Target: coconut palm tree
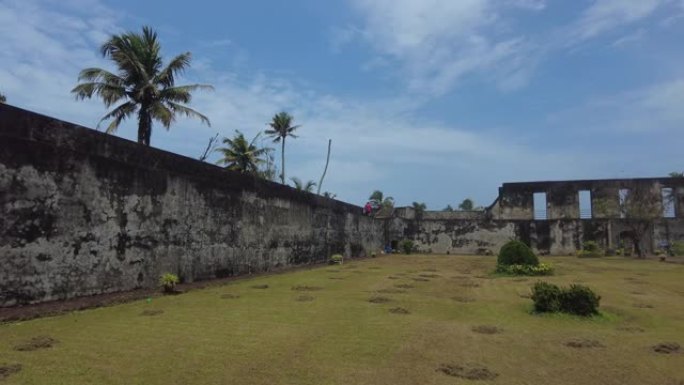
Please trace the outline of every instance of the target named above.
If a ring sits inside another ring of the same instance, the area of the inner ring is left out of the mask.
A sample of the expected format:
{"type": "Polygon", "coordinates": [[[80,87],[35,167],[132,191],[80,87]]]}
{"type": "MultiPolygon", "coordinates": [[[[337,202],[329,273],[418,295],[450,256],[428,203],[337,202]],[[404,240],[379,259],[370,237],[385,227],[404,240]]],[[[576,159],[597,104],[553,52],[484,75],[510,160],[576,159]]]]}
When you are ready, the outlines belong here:
{"type": "Polygon", "coordinates": [[[260,148],[255,145],[260,136],[259,132],[251,141],[247,141],[243,133],[236,129],[234,138],[223,138],[222,142],[226,147],[217,148],[216,151],[222,154],[222,158],[216,163],[225,165],[227,169],[244,173],[258,174],[260,170],[260,166],[266,163],[266,158],[272,149],[270,148],[260,148]]]}
{"type": "Polygon", "coordinates": [[[149,27],[143,27],[142,34],[131,32],[113,36],[101,46],[100,50],[103,57],[111,59],[117,67],[117,74],[98,68],[87,68],[81,71],[78,78],[79,83],[72,91],[79,100],[99,96],[107,107],[120,103],[100,120],[98,127],[103,121],[111,120],[106,130],[107,134],[115,132],[123,120],[137,114],[138,126],[138,142],[149,147],[153,121],[158,121],[168,130],[178,115],[198,118],[204,123],[211,125],[207,117],[185,105],[191,101],[193,91],[200,89],[211,89],[211,86],[196,84],[180,86],[175,85],[176,77],[189,67],[191,60],[191,52],[186,52],[174,57],[165,67],[160,55],[161,47],[155,31],[149,27]]]}
{"type": "Polygon", "coordinates": [[[291,179],[294,184],[295,189],[299,191],[313,192],[314,187],[315,188],[316,184],[314,181],[310,180],[305,183],[302,182],[299,178],[295,177],[291,178],[291,179]]]}
{"type": "Polygon", "coordinates": [[[301,126],[297,125],[292,125],[294,118],[286,112],[280,112],[274,116],[269,124],[271,128],[265,131],[266,135],[273,138],[273,142],[276,143],[281,142],[281,183],[285,185],[285,141],[288,136],[295,138],[297,137],[293,132],[301,126]]]}
{"type": "Polygon", "coordinates": [[[391,208],[394,207],[394,198],[390,196],[385,197],[382,191],[376,190],[370,195],[369,200],[377,207],[387,207],[391,208]]]}

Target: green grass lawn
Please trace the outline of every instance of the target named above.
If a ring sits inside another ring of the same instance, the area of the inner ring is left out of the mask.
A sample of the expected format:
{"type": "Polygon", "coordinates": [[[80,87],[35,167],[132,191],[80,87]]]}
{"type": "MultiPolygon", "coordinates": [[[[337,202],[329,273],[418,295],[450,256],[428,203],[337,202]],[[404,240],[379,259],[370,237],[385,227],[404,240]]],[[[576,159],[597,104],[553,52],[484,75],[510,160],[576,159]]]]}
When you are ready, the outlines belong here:
{"type": "Polygon", "coordinates": [[[663,341],[684,344],[684,265],[613,258],[598,259],[546,258],[556,269],[556,275],[544,279],[557,284],[587,284],[601,294],[601,316],[587,319],[561,315],[531,315],[532,300],[525,298],[537,278],[493,277],[489,274],[495,267],[495,257],[417,256],[389,256],[342,265],[243,280],[182,294],[23,322],[0,324],[0,366],[21,365],[21,370],[0,380],[1,384],[166,384],[451,384],[484,383],[447,375],[437,370],[442,364],[486,369],[499,375],[490,382],[504,384],[568,384],[671,385],[684,384],[684,354],[656,354],[650,347],[663,341]],[[14,348],[40,335],[57,340],[53,347],[21,352],[14,348]],[[597,340],[602,347],[572,348],[564,344],[573,340],[597,340]],[[500,329],[492,335],[473,331],[477,326],[494,326],[500,329]]]}

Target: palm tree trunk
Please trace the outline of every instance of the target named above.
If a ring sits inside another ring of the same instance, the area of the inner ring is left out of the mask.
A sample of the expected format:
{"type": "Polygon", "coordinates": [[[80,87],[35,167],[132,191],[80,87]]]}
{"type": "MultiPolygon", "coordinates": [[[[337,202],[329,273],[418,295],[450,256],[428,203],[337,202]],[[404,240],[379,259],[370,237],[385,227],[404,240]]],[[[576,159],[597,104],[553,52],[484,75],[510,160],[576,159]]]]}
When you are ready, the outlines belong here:
{"type": "Polygon", "coordinates": [[[145,106],[141,106],[139,114],[138,142],[139,143],[148,146],[150,145],[151,132],[152,120],[145,106]]]}
{"type": "Polygon", "coordinates": [[[282,138],[281,155],[281,183],[285,185],[285,157],[284,153],[285,149],[285,137],[282,138]]]}

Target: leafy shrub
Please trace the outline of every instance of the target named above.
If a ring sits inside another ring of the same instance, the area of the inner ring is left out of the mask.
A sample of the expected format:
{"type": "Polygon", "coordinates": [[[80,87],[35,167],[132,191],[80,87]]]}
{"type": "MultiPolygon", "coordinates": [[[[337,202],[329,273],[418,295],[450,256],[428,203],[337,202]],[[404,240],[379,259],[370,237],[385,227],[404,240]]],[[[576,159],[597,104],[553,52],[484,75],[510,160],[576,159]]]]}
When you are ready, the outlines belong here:
{"type": "Polygon", "coordinates": [[[176,286],[179,282],[179,278],[177,275],[170,273],[166,273],[161,276],[159,280],[159,284],[163,291],[167,293],[171,293],[175,292],[176,286]]]}
{"type": "Polygon", "coordinates": [[[544,276],[553,275],[553,270],[552,266],[548,264],[541,263],[537,266],[529,265],[498,265],[496,271],[497,273],[520,276],[544,276]]]}
{"type": "Polygon", "coordinates": [[[534,301],[534,308],[536,312],[558,312],[561,308],[560,304],[561,290],[558,286],[545,282],[541,281],[536,283],[533,287],[531,299],[534,301]]]}
{"type": "Polygon", "coordinates": [[[545,282],[537,282],[534,286],[531,298],[534,302],[534,309],[538,312],[563,312],[583,316],[590,316],[598,313],[599,304],[601,297],[597,295],[588,287],[580,285],[572,285],[568,288],[561,288],[555,285],[545,282]]]}
{"type": "Polygon", "coordinates": [[[673,242],[671,249],[674,256],[684,256],[684,242],[673,242]]]}
{"type": "Polygon", "coordinates": [[[404,253],[405,254],[410,254],[415,251],[417,247],[412,240],[404,240],[400,242],[399,247],[404,253]]]}
{"type": "Polygon", "coordinates": [[[583,243],[583,249],[577,252],[577,256],[580,258],[597,258],[603,256],[603,252],[600,248],[597,242],[593,241],[587,241],[583,243]]]}
{"type": "Polygon", "coordinates": [[[506,266],[513,265],[530,265],[535,266],[539,265],[539,261],[537,257],[530,248],[525,243],[515,240],[513,240],[506,243],[500,250],[497,261],[498,265],[502,265],[506,266]]]}
{"type": "Polygon", "coordinates": [[[600,298],[601,297],[597,295],[587,286],[573,284],[567,289],[563,289],[560,297],[561,311],[582,316],[590,316],[598,313],[598,309],[600,298]]]}
{"type": "Polygon", "coordinates": [[[332,255],[329,259],[329,264],[333,265],[335,264],[339,265],[343,264],[344,257],[343,256],[339,254],[334,254],[336,255],[332,255]]]}

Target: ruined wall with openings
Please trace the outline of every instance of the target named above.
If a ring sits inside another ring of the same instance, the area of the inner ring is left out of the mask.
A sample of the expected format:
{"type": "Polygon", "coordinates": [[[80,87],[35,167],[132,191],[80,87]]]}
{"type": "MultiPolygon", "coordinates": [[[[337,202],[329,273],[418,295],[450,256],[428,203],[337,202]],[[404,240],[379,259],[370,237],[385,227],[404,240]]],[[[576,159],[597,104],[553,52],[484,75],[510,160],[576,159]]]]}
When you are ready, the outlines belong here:
{"type": "Polygon", "coordinates": [[[291,266],[322,262],[335,252],[357,257],[383,245],[383,227],[381,221],[361,215],[361,208],[241,174],[230,172],[218,167],[157,149],[144,147],[132,142],[0,103],[0,307],[155,286],[161,273],[177,273],[185,282],[260,272],[291,266]]]}

